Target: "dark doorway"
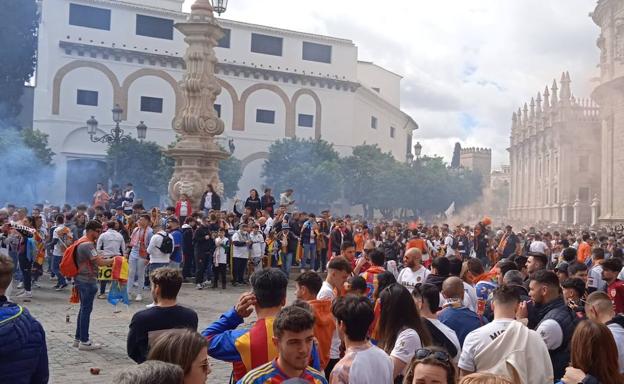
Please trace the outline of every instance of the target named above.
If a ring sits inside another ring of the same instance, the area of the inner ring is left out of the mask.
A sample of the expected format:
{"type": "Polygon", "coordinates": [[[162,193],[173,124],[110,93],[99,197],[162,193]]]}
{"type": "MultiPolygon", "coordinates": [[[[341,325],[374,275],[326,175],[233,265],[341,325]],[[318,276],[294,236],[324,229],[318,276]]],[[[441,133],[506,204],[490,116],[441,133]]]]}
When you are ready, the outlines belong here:
{"type": "Polygon", "coordinates": [[[107,185],[106,163],[104,161],[95,159],[74,159],[67,161],[66,192],[66,201],[70,204],[86,203],[91,204],[93,199],[93,193],[95,192],[96,184],[101,182],[107,185]]]}

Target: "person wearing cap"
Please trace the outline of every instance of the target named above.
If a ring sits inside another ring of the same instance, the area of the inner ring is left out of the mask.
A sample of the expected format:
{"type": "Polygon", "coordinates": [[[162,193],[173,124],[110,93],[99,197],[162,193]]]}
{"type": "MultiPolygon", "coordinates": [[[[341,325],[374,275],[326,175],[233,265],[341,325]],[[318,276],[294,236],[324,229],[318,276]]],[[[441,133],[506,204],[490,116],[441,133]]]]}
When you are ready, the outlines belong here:
{"type": "Polygon", "coordinates": [[[554,269],[554,270],[557,275],[559,279],[560,283],[562,283],[569,278],[568,269],[569,265],[568,262],[564,261],[560,261],[554,269]]]}
{"type": "Polygon", "coordinates": [[[585,318],[585,311],[584,307],[585,303],[586,290],[585,283],[581,279],[575,278],[570,278],[560,283],[563,293],[564,300],[568,306],[574,310],[579,318],[585,318]]]}

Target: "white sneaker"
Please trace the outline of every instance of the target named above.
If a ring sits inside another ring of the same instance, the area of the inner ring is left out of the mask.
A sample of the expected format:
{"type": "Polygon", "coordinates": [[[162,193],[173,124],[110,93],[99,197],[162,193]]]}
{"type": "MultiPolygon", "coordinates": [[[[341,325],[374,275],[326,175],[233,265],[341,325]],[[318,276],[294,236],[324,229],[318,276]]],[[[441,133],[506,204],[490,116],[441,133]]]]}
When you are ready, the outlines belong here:
{"type": "Polygon", "coordinates": [[[17,289],[22,289],[23,287],[24,286],[22,281],[20,281],[17,286],[17,289]]]}
{"type": "Polygon", "coordinates": [[[135,301],[139,302],[143,300],[143,298],[141,294],[140,293],[135,297],[135,301]]]}
{"type": "Polygon", "coordinates": [[[16,295],[15,296],[15,297],[22,298],[32,298],[32,292],[30,291],[23,291],[16,295]]]}
{"type": "Polygon", "coordinates": [[[91,341],[85,342],[87,343],[80,342],[78,348],[80,350],[96,350],[101,348],[103,346],[100,344],[98,344],[91,341]]]}
{"type": "Polygon", "coordinates": [[[204,288],[202,284],[197,284],[196,287],[196,289],[201,290],[204,288]]]}
{"type": "Polygon", "coordinates": [[[38,282],[37,281],[33,281],[32,284],[33,288],[40,288],[40,286],[38,282]]]}

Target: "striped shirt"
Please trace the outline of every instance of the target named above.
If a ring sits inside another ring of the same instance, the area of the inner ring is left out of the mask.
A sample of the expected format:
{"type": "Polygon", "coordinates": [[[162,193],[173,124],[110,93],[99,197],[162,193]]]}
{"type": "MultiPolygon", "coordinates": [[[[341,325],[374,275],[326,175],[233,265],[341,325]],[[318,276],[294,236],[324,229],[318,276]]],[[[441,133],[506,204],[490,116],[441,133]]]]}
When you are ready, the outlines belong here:
{"type": "MultiPolygon", "coordinates": [[[[237,384],[280,384],[290,379],[279,367],[276,359],[275,359],[247,373],[242,379],[237,382],[237,384]]],[[[307,367],[299,378],[311,384],[327,384],[327,381],[322,373],[311,367],[307,367]]]]}

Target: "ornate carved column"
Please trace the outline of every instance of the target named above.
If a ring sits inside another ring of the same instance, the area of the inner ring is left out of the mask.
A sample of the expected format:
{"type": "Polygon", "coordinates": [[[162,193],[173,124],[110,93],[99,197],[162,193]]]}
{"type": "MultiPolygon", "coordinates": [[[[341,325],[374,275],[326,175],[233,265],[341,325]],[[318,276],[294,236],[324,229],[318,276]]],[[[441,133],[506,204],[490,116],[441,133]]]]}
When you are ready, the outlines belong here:
{"type": "Polygon", "coordinates": [[[174,25],[184,36],[188,46],[185,56],[186,70],[179,84],[184,96],[184,107],[176,111],[173,127],[180,139],[168,153],[175,161],[174,172],[169,184],[169,196],[175,202],[183,192],[189,196],[195,208],[198,208],[201,196],[209,183],[222,195],[223,189],[218,176],[218,162],[230,156],[215,143],[214,137],[224,132],[224,122],[218,118],[213,107],[215,99],[222,90],[214,74],[217,59],[213,49],[223,34],[222,30],[215,20],[212,7],[209,0],[196,0],[191,9],[191,13],[186,21],[174,25]]]}
{"type": "Polygon", "coordinates": [[[591,226],[595,226],[597,223],[599,215],[600,201],[600,200],[597,195],[595,195],[592,201],[591,208],[591,226]]]}
{"type": "Polygon", "coordinates": [[[561,203],[561,221],[563,224],[567,224],[568,222],[568,205],[567,200],[563,199],[565,200],[561,203]]]}
{"type": "Polygon", "coordinates": [[[580,221],[580,213],[581,203],[579,197],[577,196],[573,204],[573,225],[578,225],[580,221]]]}

